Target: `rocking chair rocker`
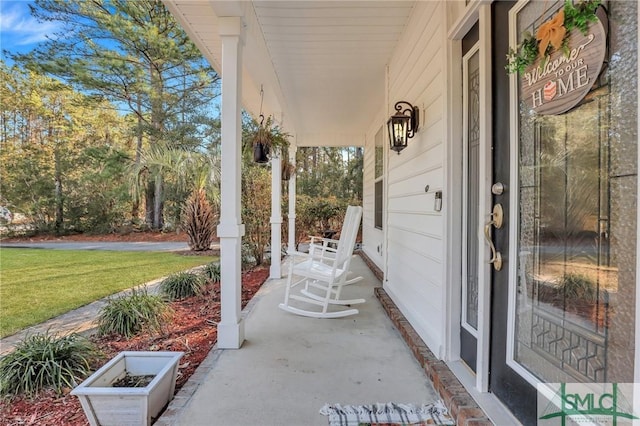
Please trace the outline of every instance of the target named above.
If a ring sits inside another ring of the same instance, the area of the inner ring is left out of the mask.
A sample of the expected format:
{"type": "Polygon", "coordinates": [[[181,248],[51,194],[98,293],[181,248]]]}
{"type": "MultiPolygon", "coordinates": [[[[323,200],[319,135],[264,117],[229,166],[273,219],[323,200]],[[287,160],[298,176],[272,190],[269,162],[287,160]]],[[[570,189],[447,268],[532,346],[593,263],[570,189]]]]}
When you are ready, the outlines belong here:
{"type": "Polygon", "coordinates": [[[339,240],[321,239],[322,244],[317,244],[318,238],[313,239],[308,253],[292,252],[286,286],[284,303],[278,305],[281,309],[298,315],[317,318],[338,318],[358,314],[358,309],[350,309],[328,312],[329,305],[350,305],[364,303],[366,299],[356,299],[346,300],[340,299],[342,287],[360,281],[362,276],[347,280],[355,243],[362,215],[362,207],[356,206],[348,206],[339,240]],[[290,305],[291,300],[302,302],[321,307],[318,311],[290,305]],[[292,294],[292,290],[299,285],[304,286],[298,294],[292,294]],[[330,247],[332,243],[337,244],[336,248],[330,247]],[[299,257],[305,260],[299,261],[299,257]]]}

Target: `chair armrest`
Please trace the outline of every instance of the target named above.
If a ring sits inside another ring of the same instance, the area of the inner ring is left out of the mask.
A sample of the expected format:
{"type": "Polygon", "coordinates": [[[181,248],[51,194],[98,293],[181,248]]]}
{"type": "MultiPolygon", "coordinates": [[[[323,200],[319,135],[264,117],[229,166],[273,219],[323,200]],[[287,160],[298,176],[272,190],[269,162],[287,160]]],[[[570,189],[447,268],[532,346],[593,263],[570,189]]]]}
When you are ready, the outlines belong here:
{"type": "Polygon", "coordinates": [[[327,260],[331,261],[336,256],[328,257],[324,256],[327,254],[337,254],[337,248],[331,247],[329,243],[336,240],[321,238],[322,244],[315,243],[312,236],[312,240],[309,246],[309,253],[314,259],[327,260]]]}
{"type": "Polygon", "coordinates": [[[308,253],[301,252],[295,251],[287,251],[288,255],[292,256],[290,264],[290,268],[293,268],[295,264],[300,263],[295,261],[295,258],[299,257],[305,260],[300,261],[303,262],[308,259],[315,263],[321,263],[332,267],[335,261],[335,256],[329,257],[324,256],[324,252],[320,253],[313,254],[312,252],[308,253]]]}
{"type": "Polygon", "coordinates": [[[312,256],[308,253],[301,252],[294,250],[287,250],[287,255],[297,257],[310,257],[312,256]]]}
{"type": "Polygon", "coordinates": [[[316,244],[315,242],[316,240],[320,240],[325,244],[331,243],[338,244],[339,242],[339,240],[327,238],[316,236],[309,236],[309,237],[311,240],[310,244],[316,244]]]}
{"type": "MultiPolygon", "coordinates": [[[[321,250],[322,253],[328,252],[329,253],[337,253],[337,249],[332,247],[326,246],[314,245],[314,247],[320,250],[321,250]]],[[[311,249],[310,252],[311,254],[311,249]]]]}

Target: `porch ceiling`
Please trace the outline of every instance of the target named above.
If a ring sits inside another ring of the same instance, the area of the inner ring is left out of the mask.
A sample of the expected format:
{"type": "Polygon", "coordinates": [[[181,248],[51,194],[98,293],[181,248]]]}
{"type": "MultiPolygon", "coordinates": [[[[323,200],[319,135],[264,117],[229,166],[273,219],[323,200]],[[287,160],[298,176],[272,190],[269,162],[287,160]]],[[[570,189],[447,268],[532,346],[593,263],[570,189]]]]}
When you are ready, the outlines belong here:
{"type": "Polygon", "coordinates": [[[243,16],[246,32],[243,81],[243,106],[257,117],[260,109],[260,86],[265,89],[263,113],[275,117],[287,130],[295,135],[297,146],[344,146],[364,144],[364,134],[371,122],[372,117],[384,102],[385,68],[404,30],[415,1],[270,1],[163,0],[216,70],[220,73],[221,43],[218,33],[218,18],[225,16],[243,16]]]}

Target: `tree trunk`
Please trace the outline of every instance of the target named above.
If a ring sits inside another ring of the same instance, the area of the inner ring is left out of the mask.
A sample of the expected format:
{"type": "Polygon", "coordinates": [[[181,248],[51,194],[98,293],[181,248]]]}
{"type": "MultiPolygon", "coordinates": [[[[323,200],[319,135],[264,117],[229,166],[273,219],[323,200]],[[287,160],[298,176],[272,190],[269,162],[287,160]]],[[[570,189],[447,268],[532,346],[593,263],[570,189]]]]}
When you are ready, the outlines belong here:
{"type": "Polygon", "coordinates": [[[161,175],[157,175],[155,178],[154,193],[153,225],[153,229],[157,230],[161,230],[163,227],[163,204],[162,200],[163,194],[163,180],[161,175]]]}
{"type": "Polygon", "coordinates": [[[63,228],[63,198],[62,177],[60,153],[57,147],[54,151],[55,172],[54,170],[55,190],[55,234],[60,235],[63,228]]]}
{"type": "MultiPolygon", "coordinates": [[[[143,138],[141,110],[141,106],[140,95],[138,95],[137,106],[138,110],[137,119],[137,127],[136,131],[137,135],[137,142],[135,156],[135,166],[137,170],[140,163],[143,142],[143,138]]],[[[136,220],[139,216],[140,202],[139,196],[136,195],[133,200],[132,206],[131,213],[132,220],[136,220]]]]}
{"type": "Polygon", "coordinates": [[[153,228],[154,208],[154,181],[150,179],[147,183],[145,190],[145,223],[149,228],[153,228]]]}
{"type": "MultiPolygon", "coordinates": [[[[163,127],[164,114],[163,109],[163,86],[162,75],[160,71],[156,69],[150,63],[150,79],[152,88],[151,99],[151,119],[153,130],[152,143],[157,144],[161,138],[163,127]]],[[[156,230],[161,230],[163,226],[163,178],[161,170],[155,178],[153,201],[153,224],[152,228],[156,230]]]]}

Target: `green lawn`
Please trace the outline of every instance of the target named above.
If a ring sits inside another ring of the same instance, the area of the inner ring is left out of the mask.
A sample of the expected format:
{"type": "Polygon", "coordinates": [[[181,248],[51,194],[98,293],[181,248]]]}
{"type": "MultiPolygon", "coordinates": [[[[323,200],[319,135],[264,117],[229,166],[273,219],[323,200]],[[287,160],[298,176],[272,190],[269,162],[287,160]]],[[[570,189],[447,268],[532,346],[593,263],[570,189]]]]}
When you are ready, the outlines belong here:
{"type": "Polygon", "coordinates": [[[7,336],[31,325],[38,324],[46,320],[104,297],[146,282],[158,278],[199,265],[208,263],[217,259],[212,257],[196,256],[183,256],[171,253],[149,252],[77,251],[34,249],[3,248],[0,252],[0,337],[7,336]]]}

